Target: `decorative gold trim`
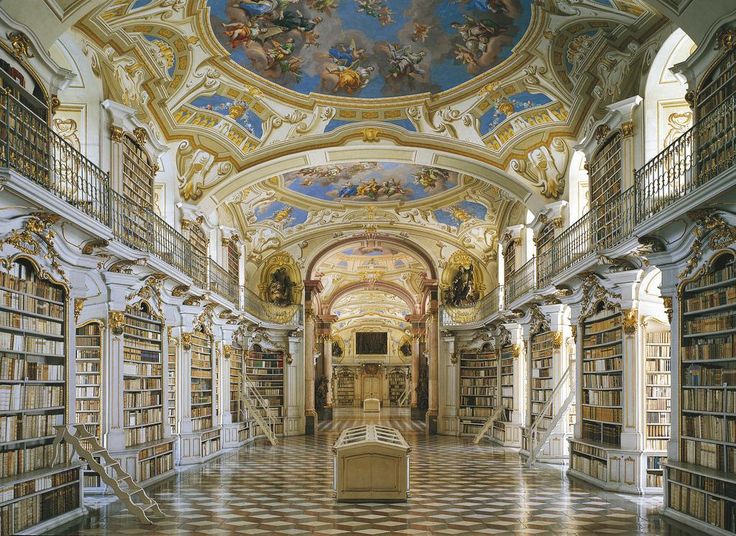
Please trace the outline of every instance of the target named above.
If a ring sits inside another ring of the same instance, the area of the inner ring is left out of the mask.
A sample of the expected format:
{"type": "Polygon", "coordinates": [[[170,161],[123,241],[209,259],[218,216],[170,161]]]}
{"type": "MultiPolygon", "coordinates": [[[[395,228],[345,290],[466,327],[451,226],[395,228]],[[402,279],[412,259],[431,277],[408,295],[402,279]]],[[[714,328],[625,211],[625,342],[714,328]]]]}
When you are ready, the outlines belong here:
{"type": "Polygon", "coordinates": [[[68,289],[69,282],[61,265],[61,258],[56,250],[54,242],[57,234],[50,227],[61,219],[58,215],[41,212],[32,214],[24,221],[20,230],[14,229],[0,240],[0,252],[7,243],[26,255],[41,256],[50,263],[51,267],[57,272],[68,289]]]}
{"type": "Polygon", "coordinates": [[[635,334],[638,328],[639,323],[638,322],[639,313],[637,308],[630,309],[623,309],[622,313],[623,316],[622,321],[623,330],[625,334],[631,335],[635,334]]]}
{"type": "Polygon", "coordinates": [[[11,44],[13,53],[19,60],[24,56],[28,58],[33,58],[34,55],[31,49],[32,48],[32,44],[30,40],[23,32],[17,31],[9,32],[6,35],[11,44]]]}
{"type": "Polygon", "coordinates": [[[616,299],[621,299],[621,294],[612,292],[601,284],[599,277],[595,274],[590,272],[582,276],[584,281],[582,287],[583,293],[581,311],[579,318],[581,322],[593,314],[594,314],[596,305],[601,303],[606,307],[618,311],[620,310],[620,305],[611,300],[616,299]]]}
{"type": "Polygon", "coordinates": [[[673,310],[673,298],[670,296],[663,296],[663,298],[664,308],[670,323],[672,322],[673,310]]]}
{"type": "Polygon", "coordinates": [[[104,239],[93,239],[85,242],[84,243],[81,249],[82,253],[86,255],[90,255],[94,254],[94,250],[100,248],[104,248],[109,245],[109,241],[104,239]]]}
{"type": "Polygon", "coordinates": [[[124,131],[121,127],[113,125],[110,129],[110,138],[112,142],[122,142],[124,137],[124,131]]]}
{"type": "Polygon", "coordinates": [[[512,352],[512,357],[515,359],[519,358],[521,355],[522,350],[522,346],[519,344],[513,344],[511,348],[512,352]]]}
{"type": "Polygon", "coordinates": [[[124,331],[125,320],[124,311],[110,311],[108,317],[108,323],[113,334],[113,335],[118,336],[122,335],[124,331]]]}
{"type": "Polygon", "coordinates": [[[629,137],[633,135],[634,131],[634,125],[633,121],[627,121],[621,124],[621,131],[624,138],[629,137]]]}
{"type": "Polygon", "coordinates": [[[716,50],[729,51],[736,48],[736,28],[724,28],[719,31],[716,37],[716,43],[714,49],[716,50]]]}
{"type": "Polygon", "coordinates": [[[50,103],[50,111],[52,115],[55,115],[57,111],[61,104],[61,102],[59,98],[56,94],[52,94],[54,95],[51,95],[49,105],[50,103]]]}
{"type": "Polygon", "coordinates": [[[703,255],[703,247],[707,244],[711,250],[716,250],[724,248],[736,242],[736,228],[724,220],[722,216],[705,210],[691,211],[687,215],[692,219],[696,220],[694,232],[696,239],[693,243],[690,250],[690,256],[685,267],[678,276],[681,280],[692,273],[701,260],[703,255]],[[710,235],[707,241],[705,239],[706,235],[710,235]]]}
{"type": "Polygon", "coordinates": [[[191,294],[193,295],[189,295],[183,302],[183,305],[192,306],[196,306],[200,305],[200,302],[206,299],[206,295],[197,295],[191,294]]]}
{"type": "Polygon", "coordinates": [[[451,353],[450,360],[451,364],[457,364],[459,357],[460,352],[459,351],[455,351],[451,353]]]}
{"type": "Polygon", "coordinates": [[[179,285],[177,286],[176,286],[172,289],[171,294],[174,297],[181,297],[185,296],[188,291],[189,291],[190,287],[189,285],[179,285]]]}
{"type": "Polygon", "coordinates": [[[133,130],[133,135],[141,148],[143,148],[148,138],[147,132],[143,127],[138,127],[133,130]]]}
{"type": "Polygon", "coordinates": [[[552,343],[553,349],[559,350],[562,346],[563,340],[563,336],[562,332],[558,331],[554,331],[553,333],[552,331],[552,343]]]}
{"type": "Polygon", "coordinates": [[[362,131],[363,142],[370,143],[374,143],[379,142],[381,138],[381,134],[379,129],[375,128],[364,128],[362,131]]]}
{"type": "Polygon", "coordinates": [[[82,297],[74,298],[74,312],[75,324],[78,322],[86,300],[87,298],[82,297]]]}
{"type": "Polygon", "coordinates": [[[187,351],[191,350],[192,344],[192,333],[186,332],[181,334],[181,345],[183,349],[187,351]]]}

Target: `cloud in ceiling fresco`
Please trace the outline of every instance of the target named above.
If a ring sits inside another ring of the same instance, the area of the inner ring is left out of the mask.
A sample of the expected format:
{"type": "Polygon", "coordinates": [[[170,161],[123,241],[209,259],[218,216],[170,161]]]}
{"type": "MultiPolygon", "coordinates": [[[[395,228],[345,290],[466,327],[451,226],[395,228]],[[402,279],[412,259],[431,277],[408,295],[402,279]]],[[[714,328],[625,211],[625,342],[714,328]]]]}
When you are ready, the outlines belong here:
{"type": "Polygon", "coordinates": [[[484,220],[488,210],[483,204],[470,201],[461,201],[445,208],[436,210],[434,212],[436,219],[441,223],[447,224],[451,227],[458,227],[466,222],[474,220],[484,220]]]}
{"type": "Polygon", "coordinates": [[[267,79],[304,94],[315,92],[347,96],[388,97],[446,90],[467,81],[497,65],[508,57],[529,26],[532,0],[208,0],[211,24],[216,37],[238,64],[267,79]]]}
{"type": "Polygon", "coordinates": [[[459,178],[457,173],[437,168],[410,164],[378,162],[361,162],[359,163],[326,165],[307,168],[284,175],[284,186],[294,192],[325,201],[386,202],[412,201],[429,197],[449,190],[458,186],[459,178]]]}
{"type": "Polygon", "coordinates": [[[274,201],[259,207],[255,210],[256,221],[260,223],[269,222],[283,228],[288,228],[305,222],[308,216],[308,212],[284,203],[280,201],[274,201]]]}

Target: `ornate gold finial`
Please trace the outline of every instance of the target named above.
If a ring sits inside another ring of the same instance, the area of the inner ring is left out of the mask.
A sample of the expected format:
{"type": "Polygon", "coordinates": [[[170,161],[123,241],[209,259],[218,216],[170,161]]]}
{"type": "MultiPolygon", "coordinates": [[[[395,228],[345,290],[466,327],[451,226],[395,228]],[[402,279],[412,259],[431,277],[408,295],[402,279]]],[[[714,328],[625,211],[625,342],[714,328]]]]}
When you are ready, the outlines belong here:
{"type": "Polygon", "coordinates": [[[630,335],[635,334],[638,328],[638,309],[634,308],[630,309],[626,309],[622,310],[623,318],[622,322],[624,333],[630,335]]]}
{"type": "Polygon", "coordinates": [[[118,336],[123,334],[125,322],[124,311],[109,311],[109,323],[111,331],[114,335],[118,336]]]}
{"type": "Polygon", "coordinates": [[[76,297],[78,298],[74,298],[74,313],[75,323],[79,321],[80,316],[86,300],[86,298],[80,297],[76,297]]]}
{"type": "Polygon", "coordinates": [[[552,332],[552,345],[554,349],[560,349],[562,346],[563,338],[563,334],[559,331],[554,331],[556,332],[552,332]]]}
{"type": "Polygon", "coordinates": [[[181,338],[181,344],[183,349],[188,351],[191,350],[192,344],[192,334],[190,333],[182,333],[181,338]]]}
{"type": "Polygon", "coordinates": [[[624,137],[629,137],[633,135],[634,130],[634,126],[633,121],[627,121],[621,124],[621,130],[624,137]]]}
{"type": "Polygon", "coordinates": [[[369,127],[362,130],[363,141],[369,143],[374,143],[380,141],[380,132],[378,128],[369,127]]]}
{"type": "Polygon", "coordinates": [[[7,37],[11,43],[14,55],[19,58],[25,56],[32,59],[34,55],[31,49],[32,44],[30,40],[23,32],[16,31],[14,32],[7,32],[7,37]]]}
{"type": "Polygon", "coordinates": [[[736,28],[724,28],[717,33],[716,41],[715,50],[729,51],[736,48],[736,28]]]}
{"type": "Polygon", "coordinates": [[[110,129],[110,137],[111,141],[116,142],[122,142],[124,136],[124,132],[122,128],[118,126],[113,125],[110,129]]]}
{"type": "Polygon", "coordinates": [[[148,139],[148,135],[145,129],[141,127],[138,127],[133,130],[133,134],[136,140],[141,147],[143,147],[148,139]]]}
{"type": "Polygon", "coordinates": [[[670,296],[664,296],[663,299],[665,312],[666,312],[668,319],[670,323],[672,322],[673,308],[673,298],[670,296]]]}

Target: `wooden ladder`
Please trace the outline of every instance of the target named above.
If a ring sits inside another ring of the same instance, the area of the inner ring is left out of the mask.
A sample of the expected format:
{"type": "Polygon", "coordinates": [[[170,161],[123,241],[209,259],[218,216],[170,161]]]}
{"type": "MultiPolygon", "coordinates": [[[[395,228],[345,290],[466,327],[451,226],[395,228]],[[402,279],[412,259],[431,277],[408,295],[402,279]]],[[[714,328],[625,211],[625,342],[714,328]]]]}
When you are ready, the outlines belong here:
{"type": "Polygon", "coordinates": [[[276,423],[267,401],[262,397],[253,383],[245,377],[243,384],[243,400],[247,413],[246,418],[252,416],[264,434],[273,446],[277,445],[278,441],[274,431],[276,423]]]}
{"type": "Polygon", "coordinates": [[[492,427],[494,423],[500,416],[505,408],[502,404],[495,409],[485,422],[483,426],[479,432],[475,436],[473,440],[473,444],[479,444],[479,443],[485,435],[492,427]]]}
{"type": "Polygon", "coordinates": [[[126,506],[129,512],[136,516],[141,523],[154,524],[148,516],[154,514],[165,516],[156,501],[147,495],[143,488],[136,483],[133,479],[98,441],[82,424],[55,426],[56,434],[53,445],[55,450],[55,456],[52,465],[55,465],[60,457],[62,441],[71,445],[77,455],[83,460],[100,476],[102,480],[126,506]]]}

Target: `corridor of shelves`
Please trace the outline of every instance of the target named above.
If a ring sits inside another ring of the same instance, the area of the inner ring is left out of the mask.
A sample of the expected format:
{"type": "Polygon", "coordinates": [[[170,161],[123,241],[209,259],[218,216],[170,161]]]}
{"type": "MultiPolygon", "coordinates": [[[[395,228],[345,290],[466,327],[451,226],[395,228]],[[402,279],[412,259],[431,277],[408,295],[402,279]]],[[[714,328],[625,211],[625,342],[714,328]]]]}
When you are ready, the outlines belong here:
{"type": "Polygon", "coordinates": [[[167,516],[152,527],[141,525],[117,503],[101,499],[87,517],[55,530],[50,534],[119,535],[156,534],[250,534],[274,535],[289,534],[571,534],[639,534],[681,536],[698,534],[660,516],[662,498],[629,496],[601,491],[581,482],[569,480],[559,468],[542,464],[532,470],[523,466],[517,453],[484,442],[474,446],[468,438],[426,435],[423,423],[406,420],[382,420],[401,430],[411,447],[411,497],[407,503],[336,503],[332,497],[332,445],[342,429],[362,423],[359,419],[324,422],[316,435],[284,438],[280,446],[272,447],[262,440],[190,470],[149,488],[167,516]]]}

